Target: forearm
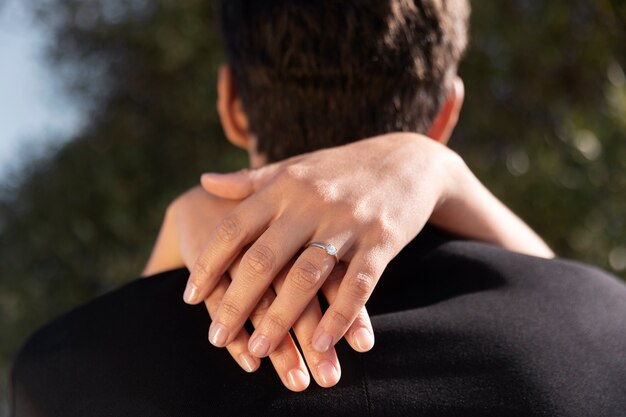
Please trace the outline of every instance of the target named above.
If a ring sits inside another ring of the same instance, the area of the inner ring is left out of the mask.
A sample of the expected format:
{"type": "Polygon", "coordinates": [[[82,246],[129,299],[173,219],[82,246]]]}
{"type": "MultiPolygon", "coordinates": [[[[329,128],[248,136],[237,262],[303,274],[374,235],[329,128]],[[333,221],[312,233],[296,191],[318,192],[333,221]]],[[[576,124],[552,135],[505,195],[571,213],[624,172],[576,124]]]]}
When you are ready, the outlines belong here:
{"type": "Polygon", "coordinates": [[[182,258],[178,240],[174,207],[171,205],[167,210],[158,236],[149,259],[142,273],[142,276],[149,276],[185,266],[182,258]]]}
{"type": "Polygon", "coordinates": [[[475,176],[461,159],[454,171],[453,185],[432,214],[430,223],[448,232],[468,238],[495,244],[510,250],[530,255],[547,258],[554,258],[554,253],[542,239],[524,222],[493,195],[475,176]]]}

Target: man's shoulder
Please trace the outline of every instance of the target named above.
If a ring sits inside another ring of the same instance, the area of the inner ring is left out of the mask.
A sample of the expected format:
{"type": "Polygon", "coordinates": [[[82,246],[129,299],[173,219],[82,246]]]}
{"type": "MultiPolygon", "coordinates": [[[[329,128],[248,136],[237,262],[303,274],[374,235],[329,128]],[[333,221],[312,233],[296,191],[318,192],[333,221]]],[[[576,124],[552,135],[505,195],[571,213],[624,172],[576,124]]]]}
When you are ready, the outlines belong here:
{"type": "Polygon", "coordinates": [[[391,293],[398,300],[406,300],[406,307],[432,304],[437,301],[488,291],[521,295],[526,292],[537,296],[558,298],[561,305],[565,299],[589,299],[592,294],[604,294],[609,298],[622,300],[626,295],[626,285],[618,278],[596,267],[565,259],[545,259],[512,252],[490,244],[454,238],[433,228],[427,228],[399,254],[388,266],[373,296],[373,304],[383,306],[391,293]]]}
{"type": "Polygon", "coordinates": [[[180,269],[141,279],[95,299],[54,320],[36,332],[25,344],[15,361],[12,380],[14,417],[52,416],[75,417],[124,416],[151,416],[247,415],[254,411],[258,416],[292,415],[318,415],[317,411],[330,411],[342,400],[347,407],[337,415],[350,415],[350,410],[362,409],[362,376],[358,354],[345,346],[339,347],[345,372],[341,386],[331,393],[318,386],[312,386],[304,393],[294,393],[285,389],[271,365],[265,360],[257,372],[250,374],[243,372],[225,349],[216,349],[206,340],[210,321],[204,305],[191,306],[183,303],[182,296],[188,275],[188,270],[180,269]]]}
{"type": "MultiPolygon", "coordinates": [[[[568,260],[537,258],[510,252],[487,244],[438,236],[431,236],[423,241],[415,241],[390,264],[368,306],[377,334],[377,343],[387,343],[399,346],[414,346],[416,351],[407,352],[401,367],[407,372],[430,381],[447,380],[448,384],[438,383],[438,392],[446,392],[447,397],[474,404],[475,398],[464,398],[457,393],[472,391],[493,401],[484,401],[482,405],[503,401],[500,415],[516,415],[515,410],[525,410],[522,415],[620,415],[626,412],[626,355],[626,332],[623,321],[626,316],[626,285],[615,277],[597,268],[568,260]]],[[[393,372],[392,364],[388,363],[386,372],[393,372]]]]}
{"type": "MultiPolygon", "coordinates": [[[[47,350],[54,349],[56,344],[65,346],[78,342],[82,339],[89,340],[95,336],[99,339],[106,337],[106,332],[110,331],[111,324],[115,323],[116,334],[110,343],[123,343],[126,338],[132,336],[137,321],[141,321],[142,326],[150,325],[145,320],[159,320],[161,314],[171,317],[181,314],[180,310],[186,306],[182,303],[174,302],[179,297],[182,301],[182,293],[188,273],[186,269],[176,269],[145,278],[140,278],[112,291],[108,292],[70,310],[40,328],[25,344],[20,355],[36,355],[38,350],[47,350]],[[151,313],[156,310],[160,311],[158,315],[151,313]]],[[[184,313],[192,311],[192,307],[184,313]]]]}
{"type": "MultiPolygon", "coordinates": [[[[164,338],[177,335],[179,331],[193,327],[193,321],[201,320],[205,326],[208,320],[192,307],[174,301],[175,297],[181,299],[185,280],[185,270],[176,270],[136,280],[120,288],[98,297],[58,317],[42,327],[27,340],[16,358],[12,372],[13,407],[15,416],[131,415],[127,413],[117,414],[116,404],[122,404],[142,415],[142,410],[153,417],[163,415],[143,408],[141,396],[126,400],[133,391],[125,392],[128,385],[127,378],[136,379],[131,370],[139,367],[144,370],[150,369],[149,365],[136,362],[155,360],[146,343],[164,343],[160,348],[164,355],[176,355],[171,341],[164,338]],[[74,393],[76,397],[68,400],[74,393]]],[[[149,371],[142,376],[151,377],[149,371]]],[[[158,359],[153,365],[159,367],[158,359]]]]}
{"type": "Polygon", "coordinates": [[[190,306],[181,301],[188,273],[184,268],[139,280],[85,304],[42,328],[25,344],[14,366],[15,403],[20,407],[14,416],[197,415],[205,411],[231,413],[267,407],[265,415],[295,407],[307,416],[328,409],[328,415],[337,415],[364,402],[362,387],[366,386],[371,415],[401,415],[402,410],[428,415],[462,415],[461,410],[491,410],[482,415],[601,415],[625,409],[626,394],[617,381],[624,381],[626,370],[623,353],[626,343],[622,322],[626,312],[626,291],[622,283],[595,268],[562,260],[544,260],[511,253],[488,245],[436,236],[410,244],[389,266],[368,304],[378,342],[373,351],[363,356],[349,350],[343,343],[338,346],[344,372],[340,385],[330,391],[311,386],[304,394],[287,393],[270,367],[264,366],[254,375],[243,374],[224,349],[213,349],[206,340],[209,318],[203,305],[190,306]],[[46,408],[45,413],[22,412],[30,404],[46,408]],[[332,404],[349,399],[355,403],[340,409],[332,404]]]}

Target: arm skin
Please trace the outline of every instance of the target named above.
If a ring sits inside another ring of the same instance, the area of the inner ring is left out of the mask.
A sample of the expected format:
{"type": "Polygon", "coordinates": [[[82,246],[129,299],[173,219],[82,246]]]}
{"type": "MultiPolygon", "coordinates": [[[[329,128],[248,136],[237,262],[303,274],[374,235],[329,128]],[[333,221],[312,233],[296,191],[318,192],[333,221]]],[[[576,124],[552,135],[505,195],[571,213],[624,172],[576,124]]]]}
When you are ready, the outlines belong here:
{"type": "Polygon", "coordinates": [[[459,172],[463,173],[457,179],[457,185],[452,193],[447,194],[437,206],[428,222],[450,233],[461,237],[490,243],[518,253],[544,258],[554,258],[555,254],[541,238],[524,222],[488,190],[469,169],[461,160],[459,172]]]}
{"type": "MultiPolygon", "coordinates": [[[[497,244],[511,250],[542,257],[552,257],[553,253],[535,233],[491,194],[470,171],[460,157],[445,147],[419,135],[395,134],[294,158],[256,170],[222,176],[203,176],[203,186],[216,194],[232,200],[228,201],[193,190],[179,198],[169,209],[153,255],[144,273],[150,274],[181,265],[193,266],[191,281],[197,285],[196,298],[222,308],[209,308],[214,324],[228,314],[233,318],[227,336],[211,340],[212,344],[228,347],[235,358],[246,369],[240,355],[250,352],[247,359],[291,351],[283,345],[292,323],[319,323],[296,335],[305,349],[304,354],[317,382],[324,386],[333,386],[339,379],[339,366],[332,346],[343,335],[356,350],[367,351],[374,343],[364,305],[384,267],[421,229],[428,219],[437,226],[457,235],[497,244]],[[279,251],[286,235],[302,238],[294,244],[299,249],[312,240],[339,242],[341,235],[346,243],[340,250],[341,265],[326,279],[334,265],[323,251],[308,249],[299,255],[279,251]],[[294,292],[293,284],[284,294],[267,293],[267,287],[250,291],[244,284],[252,281],[274,283],[275,290],[316,267],[320,268],[315,286],[305,294],[294,292]],[[250,341],[248,335],[240,331],[243,323],[252,313],[256,331],[274,329],[270,349],[260,355],[250,343],[247,349],[242,344],[250,341]],[[314,294],[321,289],[331,306],[322,319],[314,294]],[[337,372],[330,379],[316,371],[316,360],[331,364],[337,372]],[[254,308],[262,300],[264,315],[256,314],[236,300],[247,297],[254,308]],[[331,334],[331,342],[319,347],[320,328],[331,334]],[[288,309],[275,308],[281,296],[289,301],[288,309]],[[267,234],[277,227],[279,240],[268,239],[267,234]],[[242,261],[242,268],[231,268],[226,279],[223,272],[242,261]],[[328,231],[329,238],[318,238],[320,229],[328,231]],[[242,219],[259,220],[259,224],[241,223],[242,219]],[[321,358],[314,353],[331,355],[321,358]]],[[[289,388],[297,390],[287,374],[277,367],[278,373],[289,388]]],[[[295,346],[289,355],[296,368],[306,372],[306,367],[298,368],[295,346]]]]}

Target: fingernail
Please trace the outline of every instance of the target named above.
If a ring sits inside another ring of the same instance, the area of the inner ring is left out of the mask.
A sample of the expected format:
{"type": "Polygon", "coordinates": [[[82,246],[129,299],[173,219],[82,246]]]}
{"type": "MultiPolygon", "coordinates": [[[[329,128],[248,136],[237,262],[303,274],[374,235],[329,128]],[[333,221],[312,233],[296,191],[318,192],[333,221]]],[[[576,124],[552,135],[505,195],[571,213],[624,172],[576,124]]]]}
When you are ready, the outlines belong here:
{"type": "Polygon", "coordinates": [[[249,347],[251,353],[257,357],[263,357],[267,355],[269,351],[270,345],[269,341],[266,337],[262,335],[258,335],[253,338],[250,342],[249,347]]]}
{"type": "Polygon", "coordinates": [[[322,361],[317,367],[318,375],[321,381],[323,386],[333,386],[338,382],[339,378],[339,374],[337,370],[330,361],[322,361]]]}
{"type": "Polygon", "coordinates": [[[219,323],[212,322],[210,326],[209,333],[209,340],[214,346],[219,347],[224,347],[228,338],[228,331],[225,326],[219,323]]]}
{"type": "Polygon", "coordinates": [[[372,333],[365,328],[359,328],[354,334],[354,342],[359,351],[364,352],[369,351],[373,347],[374,343],[374,337],[372,333]]]}
{"type": "Polygon", "coordinates": [[[196,299],[198,295],[198,289],[192,282],[188,281],[184,292],[183,297],[184,301],[189,304],[194,304],[197,302],[196,299]]]}
{"type": "Polygon", "coordinates": [[[309,383],[309,379],[308,375],[304,373],[301,369],[295,368],[288,372],[287,376],[288,378],[288,383],[292,389],[296,391],[300,391],[306,388],[309,383]]]}
{"type": "Polygon", "coordinates": [[[258,366],[257,359],[246,353],[243,353],[239,355],[240,363],[242,367],[245,371],[250,373],[254,372],[257,368],[258,366]]]}
{"type": "Polygon", "coordinates": [[[313,346],[315,350],[321,353],[326,352],[331,346],[332,342],[332,338],[329,334],[325,333],[317,337],[318,338],[314,341],[313,346]]]}

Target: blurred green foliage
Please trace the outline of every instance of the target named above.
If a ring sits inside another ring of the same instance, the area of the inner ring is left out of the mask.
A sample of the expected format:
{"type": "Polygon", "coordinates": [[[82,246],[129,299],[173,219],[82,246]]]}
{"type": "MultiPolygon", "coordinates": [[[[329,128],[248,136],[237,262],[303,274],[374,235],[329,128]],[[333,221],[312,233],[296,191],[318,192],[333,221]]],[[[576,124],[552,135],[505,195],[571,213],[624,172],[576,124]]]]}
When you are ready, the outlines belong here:
{"type": "MultiPolygon", "coordinates": [[[[85,128],[63,147],[23,163],[23,168],[0,187],[0,375],[3,379],[18,347],[35,327],[75,305],[136,277],[144,264],[168,202],[185,188],[197,183],[200,172],[232,170],[244,166],[246,157],[225,143],[215,112],[215,74],[222,57],[211,0],[28,0],[42,25],[50,31],[49,59],[68,89],[85,109],[85,128]]],[[[626,277],[626,76],[626,0],[513,0],[505,2],[473,2],[472,44],[461,70],[467,89],[466,106],[452,144],[487,185],[547,239],[560,255],[590,262],[626,277]]],[[[0,382],[0,399],[6,387],[0,382]]]]}

